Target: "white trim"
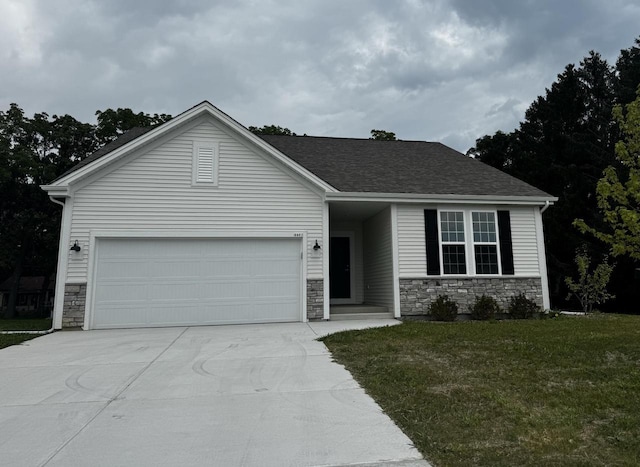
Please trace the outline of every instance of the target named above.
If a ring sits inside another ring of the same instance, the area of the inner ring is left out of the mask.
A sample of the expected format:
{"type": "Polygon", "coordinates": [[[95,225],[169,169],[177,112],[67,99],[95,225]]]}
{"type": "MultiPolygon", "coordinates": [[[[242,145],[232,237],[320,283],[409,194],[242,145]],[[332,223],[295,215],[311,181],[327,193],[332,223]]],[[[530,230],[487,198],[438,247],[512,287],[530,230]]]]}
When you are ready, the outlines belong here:
{"type": "Polygon", "coordinates": [[[466,195],[444,194],[389,193],[343,192],[326,192],[325,199],[329,201],[391,202],[400,203],[418,203],[425,204],[440,203],[457,204],[461,203],[466,204],[486,204],[499,205],[506,204],[529,205],[539,206],[547,203],[552,204],[559,199],[555,197],[521,196],[466,195]]]}
{"type": "Polygon", "coordinates": [[[41,188],[49,192],[55,191],[61,194],[66,193],[62,188],[98,170],[134,150],[148,143],[187,122],[203,114],[207,114],[230,128],[279,161],[283,164],[325,191],[334,192],[336,189],[276,149],[208,102],[204,101],[167,122],[155,128],[124,145],[110,152],[104,156],[80,168],[49,185],[42,185],[41,188]]]}
{"type": "Polygon", "coordinates": [[[500,276],[492,275],[477,275],[473,276],[465,275],[433,275],[421,274],[423,275],[415,274],[409,274],[407,275],[400,275],[399,279],[405,280],[416,279],[414,280],[435,279],[508,279],[512,278],[521,279],[539,279],[542,277],[539,275],[504,275],[500,276]]]}
{"type": "Polygon", "coordinates": [[[448,277],[452,275],[452,274],[444,274],[444,254],[443,247],[446,245],[463,245],[465,254],[465,264],[466,274],[453,274],[455,275],[461,275],[468,276],[470,271],[469,246],[469,241],[467,233],[467,216],[465,214],[465,210],[445,208],[438,208],[437,210],[437,229],[439,248],[439,253],[440,271],[443,276],[448,277]],[[451,241],[443,242],[442,237],[442,232],[441,228],[442,222],[441,214],[444,212],[456,214],[460,212],[463,216],[463,231],[464,241],[462,242],[458,241],[452,242],[451,241]]]}
{"type": "Polygon", "coordinates": [[[307,250],[307,231],[234,232],[225,232],[206,230],[189,232],[164,230],[159,231],[139,230],[99,230],[90,232],[89,241],[87,276],[87,288],[83,330],[93,329],[93,311],[95,300],[95,288],[93,283],[97,266],[96,260],[99,246],[98,240],[107,239],[130,238],[169,239],[173,238],[190,239],[235,239],[240,238],[244,239],[279,238],[294,238],[300,240],[301,277],[300,282],[300,322],[307,322],[307,250]]]}
{"type": "Polygon", "coordinates": [[[502,276],[501,259],[501,249],[499,231],[497,210],[485,209],[471,209],[468,216],[470,229],[471,251],[471,257],[474,274],[477,274],[477,266],[475,256],[475,245],[487,245],[496,247],[497,258],[498,276],[502,276]],[[475,242],[473,227],[473,213],[493,213],[494,217],[495,236],[496,238],[495,242],[475,242]]]}
{"type": "Polygon", "coordinates": [[[547,272],[546,253],[544,241],[544,235],[542,218],[542,214],[541,210],[537,209],[534,212],[534,218],[536,230],[539,269],[542,285],[543,307],[546,311],[551,307],[547,272]]]}
{"type": "Polygon", "coordinates": [[[329,203],[324,202],[323,207],[322,241],[322,249],[323,263],[322,267],[323,271],[323,320],[330,320],[330,295],[329,264],[330,226],[329,203]]]}
{"type": "Polygon", "coordinates": [[[400,294],[399,273],[399,253],[398,240],[397,209],[397,205],[392,203],[390,207],[391,223],[391,236],[392,258],[392,263],[393,271],[392,275],[393,279],[393,297],[394,307],[393,312],[395,318],[400,318],[401,316],[400,294]]]}
{"type": "Polygon", "coordinates": [[[61,226],[59,243],[55,290],[54,297],[54,306],[52,324],[52,328],[57,329],[62,329],[62,324],[64,302],[66,279],[70,244],[71,222],[73,206],[73,198],[66,198],[64,203],[56,200],[50,196],[51,201],[62,205],[61,226]]]}
{"type": "Polygon", "coordinates": [[[497,210],[471,206],[466,208],[455,208],[445,205],[440,205],[437,209],[437,225],[439,249],[440,275],[430,275],[425,277],[432,278],[454,278],[458,277],[491,278],[498,278],[521,277],[512,275],[503,275],[501,265],[501,256],[497,210]],[[463,214],[465,258],[466,274],[444,274],[444,268],[443,245],[448,244],[459,245],[463,242],[447,242],[443,244],[441,230],[441,212],[459,212],[463,214]],[[475,242],[473,235],[473,225],[472,212],[490,212],[494,214],[494,218],[496,233],[496,243],[475,242]],[[497,250],[498,274],[477,274],[476,270],[475,251],[475,245],[495,245],[497,250]]]}
{"type": "Polygon", "coordinates": [[[330,233],[330,238],[339,237],[344,237],[349,238],[349,245],[350,263],[349,267],[350,277],[350,283],[349,298],[334,299],[330,299],[330,304],[338,305],[343,304],[356,304],[355,281],[355,231],[335,231],[330,233]]]}

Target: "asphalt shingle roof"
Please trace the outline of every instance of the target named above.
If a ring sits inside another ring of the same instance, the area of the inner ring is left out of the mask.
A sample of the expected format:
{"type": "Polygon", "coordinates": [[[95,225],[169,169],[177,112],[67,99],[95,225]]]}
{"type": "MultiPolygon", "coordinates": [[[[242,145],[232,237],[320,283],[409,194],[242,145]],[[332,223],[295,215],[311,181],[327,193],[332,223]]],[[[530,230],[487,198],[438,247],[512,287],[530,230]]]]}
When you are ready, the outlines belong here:
{"type": "Polygon", "coordinates": [[[481,162],[466,156],[440,143],[415,141],[386,141],[323,137],[262,135],[262,139],[340,191],[349,192],[403,193],[418,194],[436,194],[550,197],[550,195],[520,180],[481,162]]]}
{"type": "MultiPolygon", "coordinates": [[[[330,137],[261,135],[263,140],[338,190],[346,192],[399,193],[409,194],[519,196],[551,197],[547,193],[501,171],[462,154],[440,143],[417,141],[382,141],[366,139],[334,138],[330,137]]],[[[136,139],[156,127],[139,127],[131,130],[104,146],[62,175],[58,179],[67,175],[136,139]]]]}

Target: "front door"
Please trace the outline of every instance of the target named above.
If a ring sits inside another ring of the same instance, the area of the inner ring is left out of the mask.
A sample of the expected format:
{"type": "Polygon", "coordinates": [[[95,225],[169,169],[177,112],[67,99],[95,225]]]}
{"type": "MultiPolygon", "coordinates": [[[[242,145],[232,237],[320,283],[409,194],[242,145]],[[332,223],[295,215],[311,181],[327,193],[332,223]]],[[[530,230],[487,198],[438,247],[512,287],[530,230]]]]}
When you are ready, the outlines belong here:
{"type": "Polygon", "coordinates": [[[351,299],[351,264],[350,237],[344,236],[339,236],[330,238],[330,299],[351,299]]]}

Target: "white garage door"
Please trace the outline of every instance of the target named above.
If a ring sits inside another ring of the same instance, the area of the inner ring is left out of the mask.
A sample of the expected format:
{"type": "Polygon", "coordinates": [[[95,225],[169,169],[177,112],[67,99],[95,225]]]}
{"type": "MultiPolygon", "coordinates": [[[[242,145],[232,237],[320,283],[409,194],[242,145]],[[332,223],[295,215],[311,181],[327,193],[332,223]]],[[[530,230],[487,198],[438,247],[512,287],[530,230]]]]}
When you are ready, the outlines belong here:
{"type": "Polygon", "coordinates": [[[301,321],[301,244],[299,239],[98,239],[95,275],[92,328],[110,328],[253,323],[301,321]]]}

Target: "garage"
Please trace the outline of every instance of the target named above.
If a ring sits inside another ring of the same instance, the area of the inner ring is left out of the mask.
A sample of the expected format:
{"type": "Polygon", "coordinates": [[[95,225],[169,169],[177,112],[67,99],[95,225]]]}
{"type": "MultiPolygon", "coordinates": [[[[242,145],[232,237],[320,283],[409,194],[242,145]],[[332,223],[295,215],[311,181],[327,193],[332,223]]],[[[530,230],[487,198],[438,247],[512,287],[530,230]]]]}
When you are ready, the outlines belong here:
{"type": "Polygon", "coordinates": [[[153,238],[97,238],[96,246],[90,327],[96,329],[282,322],[300,321],[302,317],[301,302],[302,279],[301,272],[301,238],[194,239],[190,238],[169,239],[153,238]]]}

